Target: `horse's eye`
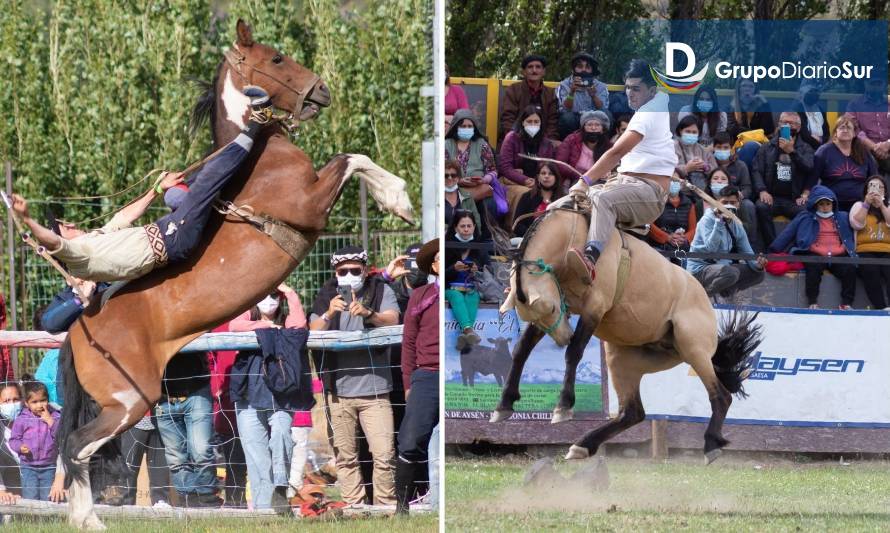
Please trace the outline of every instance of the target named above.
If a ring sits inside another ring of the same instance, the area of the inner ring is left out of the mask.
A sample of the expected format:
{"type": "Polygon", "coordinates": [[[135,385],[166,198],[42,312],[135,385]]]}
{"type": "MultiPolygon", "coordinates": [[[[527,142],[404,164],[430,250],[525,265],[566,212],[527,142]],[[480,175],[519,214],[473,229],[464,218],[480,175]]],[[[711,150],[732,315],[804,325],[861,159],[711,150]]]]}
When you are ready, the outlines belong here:
{"type": "Polygon", "coordinates": [[[281,63],[282,59],[282,56],[280,55],[276,55],[272,58],[272,62],[276,64],[277,64],[281,63]]]}

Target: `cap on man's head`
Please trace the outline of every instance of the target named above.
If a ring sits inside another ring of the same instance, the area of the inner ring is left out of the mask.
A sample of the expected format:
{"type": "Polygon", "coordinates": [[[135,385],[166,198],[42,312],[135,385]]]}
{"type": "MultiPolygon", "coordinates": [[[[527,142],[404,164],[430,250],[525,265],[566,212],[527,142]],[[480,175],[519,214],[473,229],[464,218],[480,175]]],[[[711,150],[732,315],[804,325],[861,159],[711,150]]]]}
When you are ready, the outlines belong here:
{"type": "Polygon", "coordinates": [[[581,51],[575,54],[571,59],[570,65],[574,69],[578,62],[584,60],[591,66],[592,70],[592,74],[595,76],[599,75],[598,63],[592,55],[586,52],[581,51]]]}
{"type": "Polygon", "coordinates": [[[541,62],[544,67],[548,66],[547,65],[547,59],[543,55],[537,54],[530,54],[525,56],[522,60],[521,64],[521,68],[524,69],[528,66],[529,63],[536,61],[541,62]]]}
{"type": "Polygon", "coordinates": [[[164,195],[164,204],[172,210],[176,210],[181,204],[188,194],[189,188],[185,183],[180,183],[175,185],[166,191],[164,195]]]}
{"type": "Polygon", "coordinates": [[[360,246],[349,245],[339,249],[331,256],[331,265],[334,269],[340,264],[350,261],[356,261],[366,265],[368,261],[368,253],[360,246]]]}

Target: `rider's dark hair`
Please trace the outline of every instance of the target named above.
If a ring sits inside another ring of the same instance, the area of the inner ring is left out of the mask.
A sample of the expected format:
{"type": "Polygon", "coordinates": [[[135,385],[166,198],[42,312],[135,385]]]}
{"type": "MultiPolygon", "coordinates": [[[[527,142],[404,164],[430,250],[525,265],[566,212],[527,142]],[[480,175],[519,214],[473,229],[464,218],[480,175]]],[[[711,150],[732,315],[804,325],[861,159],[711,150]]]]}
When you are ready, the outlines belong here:
{"type": "Polygon", "coordinates": [[[731,196],[735,196],[740,199],[741,195],[738,187],[732,185],[728,185],[721,189],[718,197],[722,198],[731,196]]]}
{"type": "Polygon", "coordinates": [[[624,79],[633,78],[640,78],[643,83],[650,87],[657,85],[652,75],[648,62],[641,59],[633,59],[629,64],[628,69],[624,75],[624,79]]]}

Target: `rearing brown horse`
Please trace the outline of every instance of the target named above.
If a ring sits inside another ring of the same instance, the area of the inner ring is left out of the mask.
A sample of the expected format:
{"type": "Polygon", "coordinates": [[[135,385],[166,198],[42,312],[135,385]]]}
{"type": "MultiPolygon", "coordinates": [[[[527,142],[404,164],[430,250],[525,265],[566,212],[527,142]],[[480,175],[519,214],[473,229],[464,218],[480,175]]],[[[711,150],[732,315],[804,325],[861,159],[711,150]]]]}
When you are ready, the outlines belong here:
{"type": "MultiPolygon", "coordinates": [[[[267,127],[257,140],[248,159],[226,187],[221,196],[288,224],[302,235],[294,257],[248,223],[214,214],[206,228],[204,239],[190,261],[158,270],[124,287],[102,307],[96,298],[70,331],[60,353],[60,366],[64,381],[65,409],[61,426],[62,455],[69,477],[69,523],[80,528],[105,529],[93,510],[87,465],[91,456],[115,436],[134,425],[161,396],[161,377],[170,358],[188,342],[242,312],[288,276],[315,243],[346,181],[353,174],[359,174],[381,207],[411,221],[412,211],[403,180],[377,166],[367,156],[339,154],[316,173],[309,158],[291,142],[280,127],[267,127]]],[[[290,113],[286,121],[309,120],[331,102],[328,90],[318,76],[275,49],[253,41],[250,27],[239,19],[236,42],[218,68],[213,86],[204,101],[211,117],[214,143],[218,148],[234,139],[249,115],[247,98],[240,93],[245,84],[259,85],[268,92],[275,106],[290,113]]]]}

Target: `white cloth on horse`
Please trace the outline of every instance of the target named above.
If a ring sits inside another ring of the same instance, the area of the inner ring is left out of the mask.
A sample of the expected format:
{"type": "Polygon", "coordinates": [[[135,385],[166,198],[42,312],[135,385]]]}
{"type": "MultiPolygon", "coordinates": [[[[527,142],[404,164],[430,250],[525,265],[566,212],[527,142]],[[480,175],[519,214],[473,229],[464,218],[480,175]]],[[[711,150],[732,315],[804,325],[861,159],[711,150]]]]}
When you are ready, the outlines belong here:
{"type": "Polygon", "coordinates": [[[678,162],[670,127],[669,98],[667,94],[658,92],[653,98],[638,109],[631,118],[626,129],[638,133],[644,137],[634,148],[623,157],[617,169],[619,173],[632,172],[671,176],[678,162]]]}

